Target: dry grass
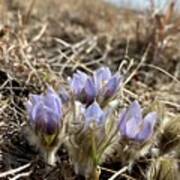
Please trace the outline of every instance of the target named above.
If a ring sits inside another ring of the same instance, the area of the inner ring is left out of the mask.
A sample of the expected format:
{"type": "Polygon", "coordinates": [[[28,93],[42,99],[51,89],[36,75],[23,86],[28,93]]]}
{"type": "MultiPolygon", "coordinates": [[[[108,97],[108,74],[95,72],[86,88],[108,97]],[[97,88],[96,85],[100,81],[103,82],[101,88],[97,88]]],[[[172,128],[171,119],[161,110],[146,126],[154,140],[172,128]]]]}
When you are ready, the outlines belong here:
{"type": "MultiPolygon", "coordinates": [[[[165,14],[161,16],[157,14],[153,16],[153,10],[145,14],[129,10],[119,9],[100,1],[67,0],[35,0],[34,5],[29,1],[22,1],[18,0],[5,2],[1,0],[0,11],[0,19],[2,23],[0,25],[0,137],[0,164],[1,162],[0,171],[7,173],[6,175],[0,173],[1,176],[13,179],[22,179],[27,176],[31,179],[41,179],[46,178],[51,180],[56,179],[76,179],[71,165],[68,161],[67,154],[64,149],[60,150],[59,166],[54,169],[44,170],[44,163],[39,160],[38,153],[31,147],[28,144],[23,136],[22,128],[26,123],[26,114],[24,109],[23,102],[30,92],[35,93],[42,92],[48,83],[58,89],[63,84],[65,79],[70,75],[78,68],[91,73],[95,69],[100,66],[105,65],[110,66],[112,70],[120,69],[127,79],[131,79],[126,84],[124,92],[125,101],[128,102],[135,98],[140,100],[146,106],[154,100],[157,100],[164,104],[167,110],[166,114],[172,117],[180,114],[180,24],[180,17],[173,14],[172,8],[165,14]],[[10,169],[15,169],[29,162],[32,164],[27,167],[25,172],[14,172],[10,169]]],[[[106,179],[105,175],[101,178],[106,179]]]]}

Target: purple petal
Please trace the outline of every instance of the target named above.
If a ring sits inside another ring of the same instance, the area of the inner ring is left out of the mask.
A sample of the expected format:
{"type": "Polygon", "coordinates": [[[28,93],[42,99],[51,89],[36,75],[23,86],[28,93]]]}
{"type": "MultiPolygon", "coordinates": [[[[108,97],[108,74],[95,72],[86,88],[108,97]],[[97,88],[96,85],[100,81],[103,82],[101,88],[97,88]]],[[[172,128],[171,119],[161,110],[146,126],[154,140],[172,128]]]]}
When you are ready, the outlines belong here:
{"type": "Polygon", "coordinates": [[[94,98],[95,98],[97,94],[95,86],[92,80],[93,79],[88,78],[85,85],[85,89],[84,89],[87,96],[87,98],[91,99],[89,100],[94,100],[94,98]]]}
{"type": "Polygon", "coordinates": [[[55,113],[50,109],[46,109],[47,122],[45,132],[47,134],[52,134],[57,132],[59,127],[60,127],[60,120],[56,113],[55,113]]]}
{"type": "Polygon", "coordinates": [[[40,95],[30,94],[29,96],[30,100],[32,103],[34,105],[39,102],[42,101],[43,101],[42,95],[40,95]]]}
{"type": "Polygon", "coordinates": [[[119,119],[119,127],[122,134],[125,135],[125,126],[126,128],[127,119],[125,118],[126,116],[127,110],[125,109],[124,108],[120,114],[119,119]]]}
{"type": "Polygon", "coordinates": [[[104,96],[108,98],[113,96],[117,92],[119,88],[122,83],[123,79],[123,77],[117,74],[115,74],[107,83],[104,88],[104,96]]]}
{"type": "Polygon", "coordinates": [[[102,67],[98,69],[97,69],[94,74],[93,77],[94,82],[96,89],[97,92],[99,92],[105,82],[107,82],[111,77],[112,76],[111,73],[110,69],[107,67],[102,67]]]}
{"type": "Polygon", "coordinates": [[[90,105],[87,109],[85,113],[85,117],[87,121],[88,122],[95,121],[99,124],[100,123],[104,120],[105,116],[105,114],[102,110],[97,102],[94,102],[94,103],[90,105]]]}
{"type": "Polygon", "coordinates": [[[140,127],[143,123],[142,115],[142,111],[139,103],[137,102],[139,101],[134,101],[129,107],[128,109],[124,109],[120,115],[120,120],[119,127],[122,135],[128,137],[126,138],[134,139],[139,132],[140,131],[140,127]]]}
{"type": "Polygon", "coordinates": [[[138,101],[135,100],[130,106],[126,115],[126,118],[129,119],[132,117],[134,117],[135,120],[137,124],[143,123],[142,122],[143,118],[142,120],[142,110],[140,105],[138,101]]]}
{"type": "Polygon", "coordinates": [[[37,131],[39,131],[39,130],[46,134],[51,134],[56,133],[60,125],[60,120],[56,113],[54,113],[51,109],[47,107],[42,107],[41,105],[41,109],[37,112],[36,116],[36,120],[35,125],[37,131]]]}
{"type": "Polygon", "coordinates": [[[144,120],[144,124],[145,122],[149,122],[150,123],[152,128],[154,128],[155,122],[156,124],[157,117],[157,113],[155,112],[150,112],[152,113],[148,113],[145,117],[144,120]]]}
{"type": "Polygon", "coordinates": [[[95,90],[97,93],[98,94],[99,93],[102,86],[102,82],[99,81],[99,79],[98,81],[94,75],[92,78],[92,79],[95,89],[95,90]]]}
{"type": "Polygon", "coordinates": [[[61,100],[58,95],[52,88],[48,88],[48,90],[47,94],[43,97],[44,105],[50,108],[51,109],[58,115],[59,119],[62,117],[62,104],[61,100]]]}
{"type": "Polygon", "coordinates": [[[153,133],[153,129],[157,118],[157,114],[154,112],[152,112],[148,114],[144,119],[144,123],[143,128],[139,133],[136,138],[137,140],[142,141],[148,140],[152,135],[153,133]]]}
{"type": "Polygon", "coordinates": [[[36,119],[38,112],[42,112],[44,110],[42,109],[43,105],[41,101],[39,102],[34,105],[33,106],[31,110],[31,111],[28,112],[30,125],[33,127],[31,128],[34,128],[36,124],[36,120],[38,119],[36,119]]]}
{"type": "Polygon", "coordinates": [[[140,106],[138,102],[136,101],[134,101],[129,107],[129,108],[123,110],[123,111],[120,115],[119,120],[120,118],[120,122],[119,126],[122,133],[123,131],[125,134],[125,130],[126,124],[129,120],[133,118],[135,122],[137,125],[138,127],[141,124],[143,119],[142,118],[142,114],[141,110],[142,111],[140,106]]]}
{"type": "Polygon", "coordinates": [[[103,67],[99,68],[99,69],[95,71],[95,75],[98,81],[98,82],[103,81],[108,81],[111,77],[111,72],[109,68],[107,67],[103,67]]]}
{"type": "Polygon", "coordinates": [[[136,136],[139,130],[139,126],[137,125],[136,120],[135,118],[131,118],[126,124],[125,131],[125,136],[129,138],[130,139],[134,139],[136,136]]]}
{"type": "Polygon", "coordinates": [[[77,73],[74,73],[73,76],[72,81],[71,79],[70,85],[72,89],[76,95],[80,93],[81,93],[81,92],[85,85],[86,81],[88,77],[86,74],[80,71],[77,71],[77,73]]]}
{"type": "Polygon", "coordinates": [[[41,101],[37,103],[33,106],[33,108],[31,112],[32,121],[35,122],[36,121],[38,116],[40,115],[38,114],[43,114],[44,112],[44,106],[42,102],[41,101]]]}

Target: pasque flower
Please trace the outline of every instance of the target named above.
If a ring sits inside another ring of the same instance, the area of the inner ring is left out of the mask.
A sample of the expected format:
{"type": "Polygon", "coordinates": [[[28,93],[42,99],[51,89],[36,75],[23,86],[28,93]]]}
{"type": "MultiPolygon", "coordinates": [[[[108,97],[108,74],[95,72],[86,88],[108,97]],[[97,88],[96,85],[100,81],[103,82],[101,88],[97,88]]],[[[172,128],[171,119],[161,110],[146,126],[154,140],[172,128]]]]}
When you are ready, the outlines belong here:
{"type": "MultiPolygon", "coordinates": [[[[107,123],[109,119],[109,117],[111,113],[110,111],[103,111],[100,106],[95,100],[92,104],[87,107],[81,104],[80,110],[78,111],[77,118],[78,118],[75,124],[78,133],[71,134],[69,137],[69,141],[67,143],[68,151],[74,165],[74,167],[76,174],[80,174],[85,176],[87,179],[91,179],[95,180],[98,175],[96,169],[97,171],[97,165],[102,162],[105,155],[105,152],[111,144],[113,139],[110,132],[109,134],[106,130],[107,123]],[[79,121],[79,128],[77,128],[77,125],[79,121]]],[[[113,119],[111,119],[111,122],[113,122],[113,119]]],[[[73,128],[72,126],[72,130],[73,132],[73,128]]]]}
{"type": "Polygon", "coordinates": [[[107,112],[106,114],[100,107],[99,105],[96,101],[88,107],[85,111],[84,114],[85,124],[96,123],[94,124],[100,125],[104,124],[107,116],[107,112]]]}
{"type": "Polygon", "coordinates": [[[123,111],[120,115],[120,122],[119,126],[121,135],[126,138],[132,140],[139,142],[143,142],[148,140],[152,136],[155,123],[157,118],[157,114],[154,112],[147,114],[143,119],[142,110],[138,101],[134,101],[130,106],[129,108],[123,111]]]}
{"type": "Polygon", "coordinates": [[[99,99],[101,101],[106,100],[114,96],[121,86],[122,85],[123,77],[117,73],[113,75],[108,67],[104,67],[97,69],[91,77],[83,72],[79,71],[73,74],[73,77],[70,82],[70,87],[71,85],[72,90],[77,97],[81,102],[89,105],[90,104],[96,99],[99,99]]]}
{"type": "Polygon", "coordinates": [[[77,97],[77,99],[86,104],[88,104],[92,103],[97,95],[97,92],[95,88],[94,83],[91,77],[84,73],[85,72],[78,71],[77,72],[73,74],[73,77],[70,83],[71,89],[72,87],[73,92],[77,97]]]}
{"type": "Polygon", "coordinates": [[[108,67],[102,67],[95,71],[94,75],[93,76],[95,86],[99,96],[104,96],[104,98],[110,98],[115,95],[115,94],[119,89],[121,86],[123,81],[123,77],[119,74],[117,73],[113,75],[108,67]]]}
{"type": "MultiPolygon", "coordinates": [[[[32,134],[29,136],[33,136],[35,140],[32,141],[36,141],[36,145],[42,150],[44,154],[47,154],[44,156],[49,156],[46,150],[51,151],[59,144],[58,139],[60,131],[62,127],[62,118],[63,114],[62,109],[62,105],[61,100],[56,92],[50,87],[49,86],[47,93],[44,95],[30,95],[30,99],[27,101],[26,106],[28,112],[29,118],[29,123],[31,131],[32,134]]],[[[49,161],[55,161],[53,160],[46,159],[51,163],[49,164],[53,164],[49,161]]]]}
{"type": "Polygon", "coordinates": [[[151,147],[153,141],[148,141],[152,136],[154,131],[154,127],[157,119],[157,116],[155,112],[152,112],[148,113],[144,118],[143,113],[143,111],[138,101],[134,101],[127,109],[125,109],[120,113],[119,122],[118,128],[121,136],[119,140],[119,142],[115,148],[117,150],[115,150],[117,155],[116,158],[117,156],[123,165],[128,164],[128,168],[130,172],[131,170],[135,160],[146,155],[151,147]]]}

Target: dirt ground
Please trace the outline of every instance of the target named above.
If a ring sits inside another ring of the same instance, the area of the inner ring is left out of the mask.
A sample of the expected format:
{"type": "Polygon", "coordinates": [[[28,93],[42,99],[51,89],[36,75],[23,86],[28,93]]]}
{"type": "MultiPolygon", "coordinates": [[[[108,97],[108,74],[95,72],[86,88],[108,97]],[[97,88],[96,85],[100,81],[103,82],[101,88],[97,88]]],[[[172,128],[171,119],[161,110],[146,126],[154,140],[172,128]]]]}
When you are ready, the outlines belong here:
{"type": "MultiPolygon", "coordinates": [[[[0,9],[0,176],[3,179],[26,179],[39,180],[43,179],[54,180],[65,180],[84,179],[75,175],[65,147],[61,147],[58,153],[58,163],[56,167],[46,167],[37,150],[29,144],[24,136],[23,128],[27,123],[27,117],[24,102],[30,93],[38,93],[43,92],[48,83],[58,90],[65,81],[77,68],[90,73],[94,70],[103,65],[109,66],[114,73],[119,67],[125,77],[124,102],[127,104],[136,98],[146,107],[155,100],[161,103],[164,108],[163,114],[171,118],[175,117],[180,115],[180,17],[173,10],[173,5],[171,5],[165,14],[154,14],[153,8],[145,12],[138,12],[131,10],[119,9],[111,5],[100,1],[72,0],[43,0],[45,1],[37,0],[26,1],[14,0],[1,0],[0,9]],[[19,167],[23,167],[18,171],[10,172],[8,171],[19,167]],[[1,172],[8,173],[3,175],[1,172]]],[[[116,179],[146,179],[146,175],[148,164],[148,157],[137,160],[131,173],[126,172],[116,179]]],[[[121,163],[110,158],[101,167],[101,180],[105,180],[109,178],[122,167],[121,163]]]]}

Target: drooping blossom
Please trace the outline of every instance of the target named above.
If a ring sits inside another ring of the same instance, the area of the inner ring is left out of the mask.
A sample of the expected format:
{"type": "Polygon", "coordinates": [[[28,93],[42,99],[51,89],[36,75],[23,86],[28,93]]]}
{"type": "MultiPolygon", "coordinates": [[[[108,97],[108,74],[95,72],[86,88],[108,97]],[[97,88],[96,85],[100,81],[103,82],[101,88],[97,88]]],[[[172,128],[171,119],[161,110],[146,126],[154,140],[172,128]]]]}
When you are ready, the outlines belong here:
{"type": "Polygon", "coordinates": [[[138,101],[134,101],[130,106],[129,108],[123,111],[120,115],[120,122],[119,126],[121,135],[126,138],[132,140],[139,142],[143,142],[148,140],[148,139],[152,137],[154,129],[154,126],[157,119],[157,114],[154,112],[152,112],[148,113],[143,119],[142,110],[138,101]]]}

